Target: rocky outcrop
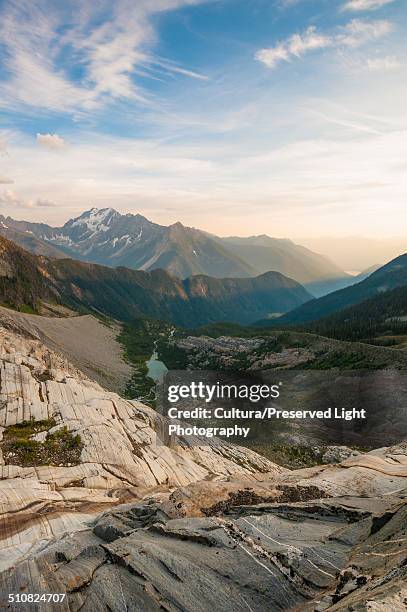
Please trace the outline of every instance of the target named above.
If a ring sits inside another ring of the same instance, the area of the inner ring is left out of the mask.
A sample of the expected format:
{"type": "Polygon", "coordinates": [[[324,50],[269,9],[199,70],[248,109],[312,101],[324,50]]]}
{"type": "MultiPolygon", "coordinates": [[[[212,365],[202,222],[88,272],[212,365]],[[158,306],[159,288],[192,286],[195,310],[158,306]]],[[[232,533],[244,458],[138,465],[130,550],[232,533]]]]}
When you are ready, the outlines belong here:
{"type": "Polygon", "coordinates": [[[44,424],[44,431],[38,431],[38,425],[25,439],[16,438],[14,453],[12,443],[7,442],[7,453],[0,457],[0,546],[5,553],[6,565],[15,561],[39,541],[78,527],[103,506],[116,504],[125,499],[142,497],[149,490],[171,489],[197,481],[233,477],[252,478],[256,472],[285,471],[256,453],[216,440],[201,447],[198,441],[181,440],[178,446],[171,448],[162,443],[156,433],[162,424],[158,415],[151,409],[138,402],[126,401],[116,394],[107,392],[68,363],[62,357],[46,348],[36,339],[4,329],[0,331],[1,384],[0,405],[0,432],[4,437],[0,447],[5,451],[5,441],[11,428],[22,424],[30,432],[30,423],[44,424]],[[61,452],[54,464],[39,465],[31,460],[32,450],[62,429],[70,433],[74,441],[79,436],[81,447],[79,461],[72,465],[71,454],[61,452]],[[13,462],[13,456],[24,457],[24,462],[13,462]]]}
{"type": "Polygon", "coordinates": [[[290,504],[274,503],[232,508],[222,516],[195,518],[170,518],[159,503],[152,501],[120,507],[99,517],[90,528],[77,535],[49,543],[43,550],[1,575],[5,592],[53,592],[68,594],[63,604],[50,604],[47,609],[79,611],[102,610],[166,610],[231,612],[250,610],[257,612],[284,610],[404,610],[406,602],[407,556],[406,538],[407,504],[405,497],[369,498],[361,504],[359,498],[346,497],[339,500],[323,500],[290,504]]]}

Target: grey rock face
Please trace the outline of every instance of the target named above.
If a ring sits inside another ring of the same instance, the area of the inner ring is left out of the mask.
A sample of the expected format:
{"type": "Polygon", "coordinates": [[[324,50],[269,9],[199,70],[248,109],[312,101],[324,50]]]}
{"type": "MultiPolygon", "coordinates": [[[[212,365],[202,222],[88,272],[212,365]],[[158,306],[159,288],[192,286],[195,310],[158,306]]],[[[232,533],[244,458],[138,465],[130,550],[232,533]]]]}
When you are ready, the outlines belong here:
{"type": "Polygon", "coordinates": [[[2,589],[36,591],[67,592],[65,607],[49,606],[49,610],[162,610],[190,612],[230,612],[251,610],[255,612],[302,609],[307,610],[385,610],[385,607],[369,608],[369,602],[404,601],[407,594],[403,582],[407,577],[407,550],[405,546],[407,510],[406,500],[392,496],[385,501],[373,498],[360,505],[358,498],[349,498],[292,504],[265,504],[239,507],[221,517],[168,519],[155,502],[125,507],[102,516],[90,530],[84,532],[68,549],[64,541],[51,543],[38,555],[21,563],[1,575],[2,589]]]}

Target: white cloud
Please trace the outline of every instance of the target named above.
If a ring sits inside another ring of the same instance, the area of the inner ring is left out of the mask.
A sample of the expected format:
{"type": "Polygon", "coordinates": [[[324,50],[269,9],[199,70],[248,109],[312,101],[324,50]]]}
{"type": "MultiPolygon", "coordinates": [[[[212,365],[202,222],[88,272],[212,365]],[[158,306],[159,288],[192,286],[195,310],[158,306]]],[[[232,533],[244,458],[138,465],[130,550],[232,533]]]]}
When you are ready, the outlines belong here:
{"type": "Polygon", "coordinates": [[[365,11],[378,9],[395,1],[393,0],[349,0],[344,6],[344,10],[357,11],[365,11]]]}
{"type": "Polygon", "coordinates": [[[266,65],[267,67],[272,69],[278,65],[282,61],[289,61],[290,55],[286,48],[284,42],[272,48],[264,48],[258,51],[255,56],[256,59],[266,65]]]}
{"type": "Polygon", "coordinates": [[[43,147],[53,150],[60,150],[65,148],[66,144],[64,138],[56,134],[51,134],[49,133],[45,134],[37,133],[36,138],[38,144],[43,147]]]}
{"type": "Polygon", "coordinates": [[[7,189],[0,193],[0,207],[2,207],[14,210],[15,209],[32,209],[38,207],[52,207],[56,205],[54,202],[42,199],[32,200],[34,199],[26,199],[22,197],[15,192],[11,190],[7,189]]]}
{"type": "Polygon", "coordinates": [[[291,37],[289,45],[289,52],[295,56],[299,57],[307,51],[326,47],[330,45],[330,40],[328,36],[318,33],[315,27],[313,26],[306,31],[305,35],[296,34],[291,37]]]}
{"type": "Polygon", "coordinates": [[[45,208],[55,207],[56,205],[56,203],[50,200],[42,199],[40,198],[36,200],[35,205],[38,207],[42,208],[47,207],[45,208]]]}
{"type": "Polygon", "coordinates": [[[281,61],[290,61],[292,56],[299,57],[308,51],[325,48],[332,45],[332,39],[322,34],[318,33],[315,26],[310,26],[303,35],[295,34],[285,41],[280,43],[274,47],[263,49],[257,52],[256,59],[263,63],[271,69],[275,68],[281,61]]]}
{"type": "Polygon", "coordinates": [[[367,66],[370,72],[387,72],[396,70],[401,67],[401,63],[396,56],[384,56],[386,57],[369,58],[367,61],[367,66]]]}
{"type": "Polygon", "coordinates": [[[0,205],[3,206],[13,206],[11,207],[21,206],[23,203],[22,199],[13,191],[8,189],[1,192],[0,193],[0,205]]]}
{"type": "Polygon", "coordinates": [[[268,68],[273,69],[282,61],[290,61],[294,58],[298,58],[310,51],[329,48],[353,47],[357,47],[382,37],[391,32],[393,26],[388,20],[364,21],[353,19],[347,24],[338,28],[332,34],[326,34],[319,32],[315,26],[311,26],[302,34],[295,34],[273,47],[261,49],[256,53],[255,58],[267,66],[268,68]]]}

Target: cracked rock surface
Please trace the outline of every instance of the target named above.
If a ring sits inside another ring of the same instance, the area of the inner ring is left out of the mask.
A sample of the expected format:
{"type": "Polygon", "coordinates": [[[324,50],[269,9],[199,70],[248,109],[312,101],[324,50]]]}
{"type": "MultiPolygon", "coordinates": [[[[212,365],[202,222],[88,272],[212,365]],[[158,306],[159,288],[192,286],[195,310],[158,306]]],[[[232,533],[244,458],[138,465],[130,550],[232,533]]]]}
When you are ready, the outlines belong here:
{"type": "Polygon", "coordinates": [[[49,605],[49,610],[128,610],[209,611],[324,610],[404,610],[406,602],[407,556],[406,538],[407,500],[391,495],[388,499],[372,498],[365,501],[362,508],[358,498],[304,502],[289,505],[276,503],[237,507],[223,516],[198,518],[169,518],[158,503],[153,500],[119,507],[100,516],[91,527],[75,537],[51,541],[41,552],[1,574],[3,589],[12,592],[55,592],[68,593],[64,604],[49,605]]]}

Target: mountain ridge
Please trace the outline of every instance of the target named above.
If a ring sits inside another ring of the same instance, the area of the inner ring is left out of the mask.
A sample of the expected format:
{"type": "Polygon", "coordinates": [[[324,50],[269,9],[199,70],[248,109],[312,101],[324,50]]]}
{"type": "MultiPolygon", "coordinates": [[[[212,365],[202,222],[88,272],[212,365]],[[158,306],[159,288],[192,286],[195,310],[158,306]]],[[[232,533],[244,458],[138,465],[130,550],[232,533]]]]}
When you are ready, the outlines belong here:
{"type": "Polygon", "coordinates": [[[35,237],[29,230],[21,231],[7,226],[4,221],[0,221],[0,235],[16,244],[27,251],[36,255],[42,255],[57,258],[67,257],[65,253],[44,240],[35,237]]]}
{"type": "MultiPolygon", "coordinates": [[[[160,225],[139,214],[121,214],[112,208],[93,208],[68,221],[61,227],[52,227],[45,224],[20,221],[0,216],[0,223],[16,231],[32,234],[42,245],[47,244],[68,256],[80,260],[115,267],[121,266],[150,271],[157,268],[162,268],[181,278],[199,274],[206,274],[217,278],[234,277],[255,277],[267,271],[277,271],[303,284],[345,278],[346,274],[329,260],[287,239],[277,239],[265,236],[242,238],[222,238],[178,222],[168,226],[160,225]]],[[[37,251],[41,253],[41,247],[37,244],[37,251]]],[[[22,242],[21,246],[31,246],[22,242]]]]}
{"type": "Polygon", "coordinates": [[[0,301],[7,303],[17,309],[28,309],[38,311],[42,301],[55,301],[81,312],[95,312],[117,320],[126,321],[145,316],[163,319],[182,326],[195,326],[221,320],[230,320],[246,324],[274,312],[286,312],[311,298],[310,294],[298,283],[277,272],[269,272],[254,278],[234,278],[218,279],[203,275],[196,275],[182,280],[161,269],[149,272],[122,267],[114,268],[68,259],[54,259],[30,254],[4,237],[0,237],[0,301]]]}

